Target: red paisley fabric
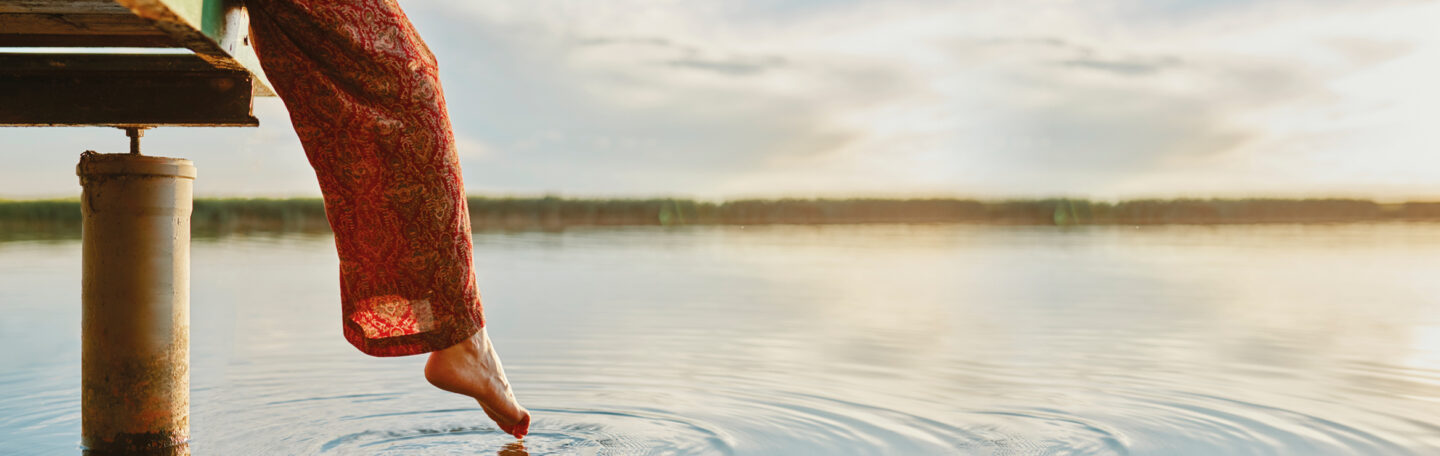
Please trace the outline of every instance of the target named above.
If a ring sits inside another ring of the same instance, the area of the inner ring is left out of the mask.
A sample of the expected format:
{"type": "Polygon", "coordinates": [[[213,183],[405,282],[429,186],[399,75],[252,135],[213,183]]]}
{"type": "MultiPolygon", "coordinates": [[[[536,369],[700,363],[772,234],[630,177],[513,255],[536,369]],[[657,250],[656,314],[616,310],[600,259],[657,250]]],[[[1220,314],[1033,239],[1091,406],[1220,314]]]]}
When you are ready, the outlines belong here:
{"type": "Polygon", "coordinates": [[[472,240],[460,167],[435,59],[394,0],[248,0],[253,43],[265,73],[290,112],[291,120],[319,181],[339,256],[344,337],[360,350],[374,356],[402,356],[438,350],[459,343],[474,334],[485,323],[472,269],[472,240]]]}

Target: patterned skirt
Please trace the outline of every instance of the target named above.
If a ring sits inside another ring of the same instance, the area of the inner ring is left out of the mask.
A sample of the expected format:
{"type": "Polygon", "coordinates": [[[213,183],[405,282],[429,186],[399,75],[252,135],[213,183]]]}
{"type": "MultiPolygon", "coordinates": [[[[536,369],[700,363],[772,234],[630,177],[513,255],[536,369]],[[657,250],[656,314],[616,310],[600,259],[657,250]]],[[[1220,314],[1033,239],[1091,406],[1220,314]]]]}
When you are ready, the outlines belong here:
{"type": "Polygon", "coordinates": [[[471,234],[461,170],[438,75],[436,60],[394,0],[248,0],[253,42],[263,68],[285,106],[320,185],[339,257],[344,336],[358,349],[373,356],[402,356],[438,350],[466,340],[483,326],[483,314],[473,272],[471,234]]]}

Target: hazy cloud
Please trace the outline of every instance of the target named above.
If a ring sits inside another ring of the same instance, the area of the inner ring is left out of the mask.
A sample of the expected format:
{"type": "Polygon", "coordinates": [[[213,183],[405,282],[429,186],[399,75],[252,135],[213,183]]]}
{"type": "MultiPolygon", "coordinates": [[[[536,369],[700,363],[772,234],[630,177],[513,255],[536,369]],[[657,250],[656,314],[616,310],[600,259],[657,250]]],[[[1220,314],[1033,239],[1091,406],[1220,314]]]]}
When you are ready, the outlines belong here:
{"type": "Polygon", "coordinates": [[[785,59],[777,57],[754,59],[734,58],[726,60],[719,59],[711,60],[696,58],[686,58],[670,60],[662,62],[667,65],[719,73],[734,76],[744,76],[759,73],[771,69],[777,68],[785,65],[785,59]]]}
{"type": "Polygon", "coordinates": [[[1152,59],[1116,59],[1112,60],[1096,59],[1075,59],[1060,61],[1059,65],[1082,68],[1115,73],[1123,75],[1146,75],[1169,68],[1178,67],[1181,63],[1181,59],[1173,57],[1164,57],[1152,59]]]}
{"type": "MultiPolygon", "coordinates": [[[[1436,89],[1440,41],[1432,32],[1440,4],[1407,1],[1273,0],[1106,0],[1091,2],[1024,0],[1005,2],[759,0],[703,3],[648,0],[518,2],[409,0],[404,6],[439,59],[469,189],[485,192],[719,196],[792,194],[1070,194],[1101,197],[1257,191],[1322,192],[1348,188],[1387,194],[1440,192],[1440,158],[1426,158],[1440,135],[1421,120],[1440,116],[1436,89]]],[[[203,178],[196,192],[215,194],[312,194],[316,187],[277,101],[259,104],[260,130],[156,130],[146,140],[198,161],[203,178]]],[[[0,143],[11,166],[0,183],[0,196],[73,193],[73,152],[123,140],[116,130],[0,130],[0,143]]]]}

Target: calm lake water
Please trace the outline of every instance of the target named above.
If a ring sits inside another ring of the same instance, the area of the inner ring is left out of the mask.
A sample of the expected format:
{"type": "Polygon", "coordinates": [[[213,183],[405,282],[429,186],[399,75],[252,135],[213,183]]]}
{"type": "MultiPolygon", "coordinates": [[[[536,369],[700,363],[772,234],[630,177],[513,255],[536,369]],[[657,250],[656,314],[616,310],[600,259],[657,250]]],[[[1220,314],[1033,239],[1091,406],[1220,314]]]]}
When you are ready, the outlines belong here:
{"type": "MultiPolygon", "coordinates": [[[[345,344],[340,333],[336,258],[329,236],[231,237],[196,241],[193,248],[192,450],[199,455],[355,454],[854,455],[1440,455],[1440,225],[1042,228],[877,225],[865,226],[577,230],[560,233],[478,233],[475,258],[492,334],[521,400],[536,416],[523,446],[495,431],[474,403],[430,387],[421,376],[424,357],[369,358],[345,344]]],[[[79,454],[79,242],[0,241],[0,454],[79,454]]]]}

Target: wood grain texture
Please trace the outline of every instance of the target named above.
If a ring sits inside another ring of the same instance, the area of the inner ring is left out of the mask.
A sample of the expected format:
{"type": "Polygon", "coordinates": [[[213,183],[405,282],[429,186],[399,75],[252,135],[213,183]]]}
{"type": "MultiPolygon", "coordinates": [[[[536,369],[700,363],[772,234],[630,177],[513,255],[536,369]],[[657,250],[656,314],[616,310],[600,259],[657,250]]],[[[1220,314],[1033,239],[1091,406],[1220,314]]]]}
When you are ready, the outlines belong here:
{"type": "Polygon", "coordinates": [[[200,58],[216,68],[243,71],[253,74],[255,96],[273,96],[248,39],[249,28],[248,15],[241,0],[0,0],[0,47],[181,47],[190,49],[200,58]]]}
{"type": "Polygon", "coordinates": [[[164,34],[134,35],[107,35],[103,34],[83,35],[51,34],[16,34],[0,33],[0,47],[78,47],[101,48],[121,47],[136,48],[181,48],[170,36],[164,34]]]}
{"type": "Polygon", "coordinates": [[[194,55],[52,54],[0,54],[0,126],[82,126],[97,125],[120,126],[256,126],[258,122],[251,113],[253,77],[245,71],[218,69],[194,55]]]}
{"type": "Polygon", "coordinates": [[[68,14],[130,14],[129,10],[111,0],[0,0],[0,13],[45,13],[68,14]]]}
{"type": "Polygon", "coordinates": [[[249,16],[240,0],[115,0],[115,2],[130,9],[135,15],[148,20],[158,29],[168,34],[177,42],[218,68],[242,70],[255,75],[256,96],[273,96],[260,65],[249,43],[249,16]]]}
{"type": "Polygon", "coordinates": [[[164,34],[148,21],[130,14],[66,14],[44,13],[0,13],[0,32],[7,34],[89,35],[162,35],[164,34]]]}

